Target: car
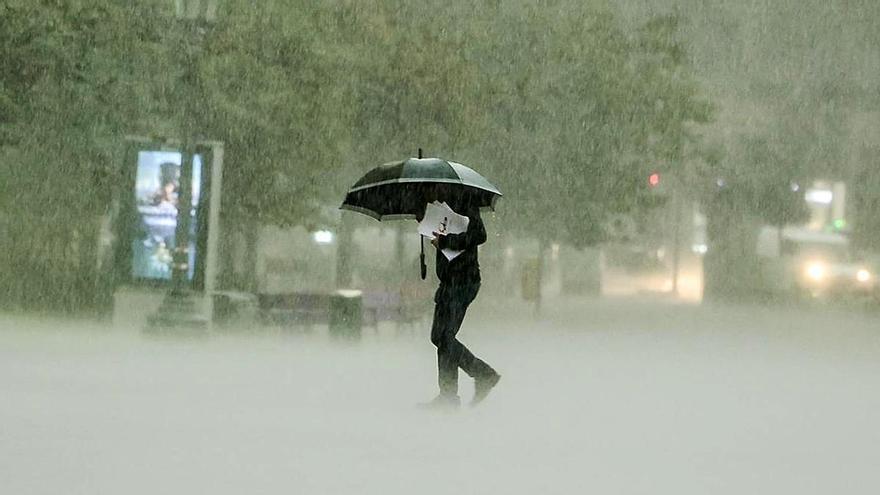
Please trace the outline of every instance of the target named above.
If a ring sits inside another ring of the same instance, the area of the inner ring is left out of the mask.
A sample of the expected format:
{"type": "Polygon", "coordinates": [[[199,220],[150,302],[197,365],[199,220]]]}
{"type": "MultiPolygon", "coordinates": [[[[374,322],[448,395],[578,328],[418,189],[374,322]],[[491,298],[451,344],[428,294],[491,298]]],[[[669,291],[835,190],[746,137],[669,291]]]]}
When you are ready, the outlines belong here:
{"type": "Polygon", "coordinates": [[[787,227],[780,230],[766,226],[758,237],[758,253],[764,260],[765,278],[774,290],[801,297],[831,299],[873,298],[877,291],[877,281],[872,265],[854,255],[847,237],[838,233],[817,231],[804,228],[787,227]]]}

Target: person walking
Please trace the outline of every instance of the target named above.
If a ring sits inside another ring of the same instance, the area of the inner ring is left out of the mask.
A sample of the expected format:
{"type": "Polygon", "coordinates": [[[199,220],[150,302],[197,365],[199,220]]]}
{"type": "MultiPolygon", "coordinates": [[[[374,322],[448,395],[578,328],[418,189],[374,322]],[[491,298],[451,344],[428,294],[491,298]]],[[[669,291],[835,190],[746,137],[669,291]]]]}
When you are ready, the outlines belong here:
{"type": "MultiPolygon", "coordinates": [[[[467,230],[459,234],[446,234],[436,233],[432,243],[436,249],[436,273],[440,283],[434,297],[435,307],[430,340],[437,348],[439,396],[421,406],[427,408],[438,409],[457,408],[462,403],[458,394],[458,372],[459,368],[475,380],[475,391],[471,405],[479,404],[499,382],[501,375],[485,362],[474,355],[457,337],[467,309],[479,292],[481,279],[478,257],[478,246],[486,242],[487,234],[478,208],[464,203],[453,210],[469,218],[467,230]],[[442,253],[443,249],[464,251],[450,260],[442,253]]],[[[438,194],[440,200],[444,201],[443,194],[438,194]]]]}
{"type": "MultiPolygon", "coordinates": [[[[466,310],[479,292],[481,279],[477,247],[486,241],[486,233],[480,214],[480,208],[494,209],[496,201],[503,196],[501,191],[475,170],[460,163],[439,158],[423,158],[421,149],[416,157],[385,163],[366,172],[348,191],[340,208],[364,214],[377,220],[415,216],[420,223],[424,220],[428,205],[434,201],[443,201],[458,214],[468,217],[468,224],[462,233],[459,225],[447,232],[443,221],[430,225],[420,225],[423,240],[434,230],[443,230],[442,235],[435,233],[433,243],[437,249],[436,271],[440,284],[434,296],[435,308],[430,341],[437,347],[439,395],[433,400],[422,405],[433,407],[459,406],[461,402],[458,393],[458,369],[462,369],[475,380],[475,393],[471,404],[479,404],[499,382],[500,376],[491,366],[473,355],[457,338],[466,310]],[[443,249],[462,251],[450,260],[442,253],[443,249]]],[[[420,276],[423,281],[426,277],[423,248],[420,257],[420,276]]]]}

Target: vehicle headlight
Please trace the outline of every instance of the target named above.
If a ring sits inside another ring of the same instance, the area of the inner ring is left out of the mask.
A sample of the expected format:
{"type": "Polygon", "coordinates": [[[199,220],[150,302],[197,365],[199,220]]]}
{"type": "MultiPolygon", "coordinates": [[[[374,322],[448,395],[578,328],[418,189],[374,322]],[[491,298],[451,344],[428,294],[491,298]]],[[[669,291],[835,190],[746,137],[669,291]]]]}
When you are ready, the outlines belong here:
{"type": "Polygon", "coordinates": [[[861,282],[865,283],[870,281],[872,277],[871,273],[866,269],[859,269],[856,275],[856,279],[860,282],[861,282]]]}
{"type": "Polygon", "coordinates": [[[807,265],[806,270],[806,275],[814,281],[822,281],[826,277],[827,273],[827,267],[822,263],[816,262],[812,262],[807,265]]]}

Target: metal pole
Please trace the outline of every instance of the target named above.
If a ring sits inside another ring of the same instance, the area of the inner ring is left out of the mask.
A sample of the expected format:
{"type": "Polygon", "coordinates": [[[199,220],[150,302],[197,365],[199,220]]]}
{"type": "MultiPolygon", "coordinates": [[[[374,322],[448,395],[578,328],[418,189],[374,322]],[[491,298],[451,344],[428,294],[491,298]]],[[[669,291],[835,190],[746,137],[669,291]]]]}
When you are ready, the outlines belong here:
{"type": "Polygon", "coordinates": [[[547,242],[545,238],[541,238],[538,243],[538,252],[536,272],[536,294],[534,312],[536,317],[540,315],[542,298],[542,289],[544,269],[544,257],[547,247],[547,242]]]}
{"type": "Polygon", "coordinates": [[[205,291],[210,295],[216,288],[216,281],[218,250],[220,231],[220,213],[222,202],[222,175],[224,152],[223,144],[213,143],[213,161],[211,169],[211,195],[209,199],[209,208],[208,233],[205,274],[205,291]]]}
{"type": "Polygon", "coordinates": [[[188,287],[189,281],[189,247],[191,222],[192,194],[192,160],[194,155],[191,150],[191,140],[187,136],[181,155],[181,175],[179,181],[179,187],[177,211],[177,223],[175,233],[175,246],[173,268],[172,272],[173,290],[177,292],[185,291],[188,287]]]}
{"type": "Polygon", "coordinates": [[[213,325],[214,307],[214,294],[216,287],[217,259],[219,255],[218,247],[220,231],[220,212],[222,201],[222,170],[224,150],[222,144],[213,144],[213,161],[211,169],[211,182],[209,206],[208,233],[205,272],[204,289],[206,298],[205,303],[205,313],[208,317],[209,328],[213,325]]]}
{"type": "Polygon", "coordinates": [[[193,104],[195,90],[196,66],[196,50],[194,37],[196,30],[194,23],[181,21],[183,28],[182,39],[184,46],[184,80],[182,85],[187,94],[183,101],[182,134],[181,164],[177,205],[177,223],[175,231],[175,247],[172,271],[172,291],[179,293],[188,289],[190,261],[189,252],[192,200],[192,188],[194,127],[193,104]]]}
{"type": "Polygon", "coordinates": [[[679,205],[679,195],[675,187],[672,194],[673,224],[673,240],[672,253],[673,257],[672,264],[672,286],[671,291],[673,295],[678,295],[679,276],[680,266],[680,251],[681,209],[679,205]]]}
{"type": "Polygon", "coordinates": [[[180,106],[179,124],[182,142],[181,151],[180,176],[178,182],[177,211],[175,234],[175,246],[172,265],[171,289],[166,295],[158,311],[148,319],[146,330],[151,332],[165,328],[190,327],[201,330],[210,328],[212,317],[212,294],[216,270],[217,225],[219,220],[219,201],[221,167],[216,165],[222,162],[222,150],[215,146],[214,168],[212,167],[208,249],[205,273],[205,290],[202,295],[192,291],[190,282],[193,196],[193,176],[197,137],[196,130],[199,120],[196,115],[200,101],[198,71],[198,60],[205,23],[213,20],[216,13],[216,0],[209,0],[203,4],[202,0],[183,1],[175,0],[177,11],[183,69],[183,79],[180,84],[183,98],[175,103],[180,106]]]}
{"type": "Polygon", "coordinates": [[[353,233],[354,227],[351,223],[350,217],[343,212],[340,219],[339,227],[337,236],[336,255],[336,285],[337,289],[350,289],[353,282],[352,264],[353,238],[353,233]]]}

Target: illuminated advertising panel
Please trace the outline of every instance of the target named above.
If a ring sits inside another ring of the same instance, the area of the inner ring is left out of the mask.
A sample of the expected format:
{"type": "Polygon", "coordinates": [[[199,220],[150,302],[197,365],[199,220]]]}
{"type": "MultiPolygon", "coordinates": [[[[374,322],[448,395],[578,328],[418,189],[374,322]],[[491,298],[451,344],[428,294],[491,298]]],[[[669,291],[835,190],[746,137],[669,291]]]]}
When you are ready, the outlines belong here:
{"type": "MultiPolygon", "coordinates": [[[[139,151],[137,155],[137,166],[134,190],[135,201],[137,212],[137,227],[132,240],[131,275],[136,279],[162,281],[171,279],[173,253],[177,243],[176,234],[178,222],[178,200],[180,189],[181,161],[181,153],[173,151],[139,151]]],[[[197,252],[196,231],[198,224],[197,214],[201,191],[202,156],[196,154],[193,158],[192,177],[192,199],[189,211],[191,217],[190,221],[188,279],[192,280],[196,264],[197,252]]]]}

